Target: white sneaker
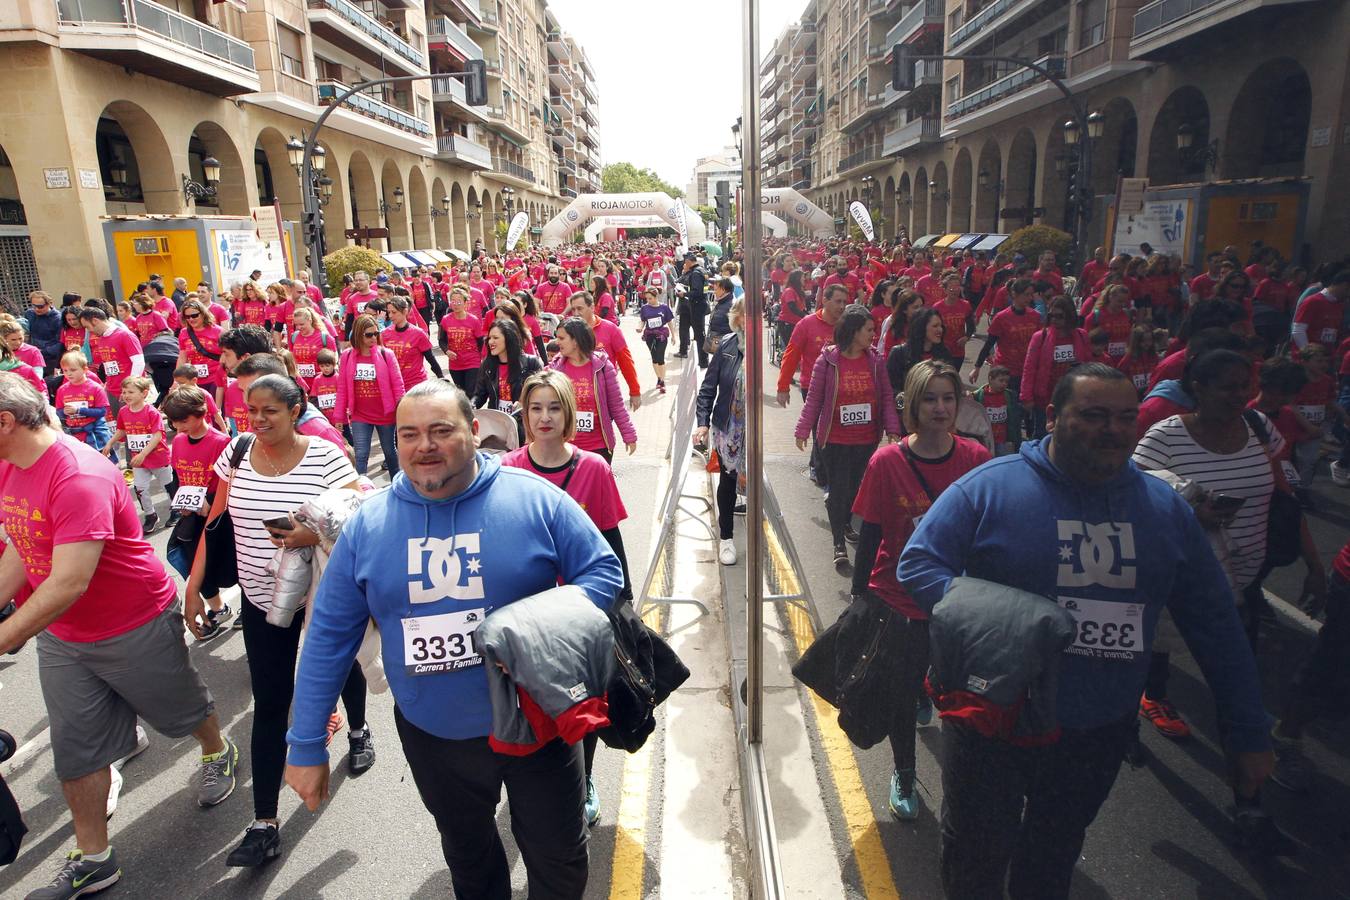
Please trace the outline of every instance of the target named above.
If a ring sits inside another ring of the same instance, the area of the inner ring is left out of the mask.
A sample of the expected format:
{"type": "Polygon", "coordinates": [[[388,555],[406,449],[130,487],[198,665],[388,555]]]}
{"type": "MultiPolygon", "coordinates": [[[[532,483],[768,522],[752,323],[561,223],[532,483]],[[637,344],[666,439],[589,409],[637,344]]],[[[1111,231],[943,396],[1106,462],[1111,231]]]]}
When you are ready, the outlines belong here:
{"type": "Polygon", "coordinates": [[[729,566],[735,565],[737,561],[737,551],[733,539],[722,539],[719,544],[719,560],[722,565],[729,566]]]}
{"type": "Polygon", "coordinates": [[[1333,482],[1338,486],[1345,487],[1350,485],[1350,470],[1340,464],[1339,461],[1332,461],[1330,467],[1331,475],[1333,482]]]}
{"type": "Polygon", "coordinates": [[[144,752],[148,747],[148,735],[142,726],[138,724],[135,729],[136,735],[136,745],[130,753],[112,763],[112,769],[116,772],[121,769],[126,762],[144,752]]]}
{"type": "Polygon", "coordinates": [[[113,765],[110,769],[111,781],[106,806],[106,815],[107,819],[111,819],[116,810],[121,790],[123,786],[123,778],[117,766],[113,765]]]}

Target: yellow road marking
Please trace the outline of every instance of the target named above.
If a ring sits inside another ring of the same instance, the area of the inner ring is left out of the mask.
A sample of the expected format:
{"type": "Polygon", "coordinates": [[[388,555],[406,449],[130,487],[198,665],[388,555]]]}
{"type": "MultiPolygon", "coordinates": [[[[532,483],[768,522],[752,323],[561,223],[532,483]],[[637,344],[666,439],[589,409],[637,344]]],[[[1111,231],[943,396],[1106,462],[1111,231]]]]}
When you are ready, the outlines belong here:
{"type": "MultiPolygon", "coordinates": [[[[867,796],[850,742],[838,725],[837,711],[812,691],[808,690],[824,749],[865,895],[871,900],[898,900],[900,894],[894,882],[889,860],[883,847],[875,816],[867,796]]],[[[808,614],[798,604],[783,604],[799,657],[815,639],[815,629],[808,614]]],[[[767,541],[770,559],[782,584],[795,583],[790,564],[776,538],[767,541]]],[[[771,535],[773,529],[765,527],[771,535]]]]}

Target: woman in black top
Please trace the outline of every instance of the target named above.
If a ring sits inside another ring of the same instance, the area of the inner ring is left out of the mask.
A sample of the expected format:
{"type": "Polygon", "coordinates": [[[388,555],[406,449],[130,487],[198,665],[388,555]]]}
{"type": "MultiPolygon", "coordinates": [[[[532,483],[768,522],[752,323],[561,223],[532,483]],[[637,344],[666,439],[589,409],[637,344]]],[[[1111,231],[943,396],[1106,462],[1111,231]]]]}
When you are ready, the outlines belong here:
{"type": "Polygon", "coordinates": [[[504,317],[498,317],[489,329],[486,339],[486,352],[479,370],[476,388],[472,399],[475,407],[485,407],[509,413],[515,417],[522,445],[525,438],[519,403],[524,380],[542,369],[542,361],[538,356],[523,353],[521,332],[514,322],[504,317]]]}
{"type": "Polygon", "coordinates": [[[959,361],[955,359],[944,343],[945,328],[938,310],[929,306],[915,314],[909,323],[906,343],[893,347],[887,356],[887,370],[892,386],[903,386],[910,367],[916,362],[926,359],[943,361],[955,367],[959,366],[959,361]]]}

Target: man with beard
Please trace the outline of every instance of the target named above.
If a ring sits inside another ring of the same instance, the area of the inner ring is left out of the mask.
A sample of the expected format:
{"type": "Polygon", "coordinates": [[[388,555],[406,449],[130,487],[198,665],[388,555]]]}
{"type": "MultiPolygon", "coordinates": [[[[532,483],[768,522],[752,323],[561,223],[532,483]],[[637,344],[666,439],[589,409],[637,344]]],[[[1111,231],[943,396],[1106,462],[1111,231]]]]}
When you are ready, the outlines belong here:
{"type": "Polygon", "coordinates": [[[396,420],[400,469],[391,489],[371,497],[346,523],[320,584],[297,675],[286,780],[313,811],[328,794],[327,721],[371,617],[385,636],[383,652],[401,744],[421,798],[435,820],[457,897],[504,898],[511,896],[510,869],[494,818],[502,786],[506,787],[514,835],[527,869],[530,897],[581,898],[587,881],[586,783],[581,745],[555,739],[523,757],[494,751],[489,743],[492,713],[483,657],[474,649],[472,631],[496,609],[562,584],[578,586],[598,608],[609,609],[624,582],[618,559],[586,513],[571,498],[531,472],[500,466],[497,456],[475,452],[477,426],[469,398],[455,385],[434,379],[411,388],[398,405],[396,420]],[[408,561],[406,566],[389,564],[394,556],[408,561]]]}
{"type": "Polygon", "coordinates": [[[566,314],[568,300],[574,291],[572,286],[561,280],[561,268],[555,264],[548,265],[546,280],[534,288],[534,296],[539,305],[540,312],[561,316],[566,314]]]}
{"type": "MultiPolygon", "coordinates": [[[[1219,723],[1234,778],[1239,836],[1249,844],[1277,834],[1274,824],[1259,808],[1259,788],[1274,766],[1270,735],[1254,659],[1239,620],[1230,586],[1191,507],[1164,481],[1142,474],[1130,461],[1139,401],[1128,376],[1106,364],[1088,363],[1068,372],[1057,385],[1047,411],[1049,435],[1022,445],[1020,453],[987,463],[957,481],[934,502],[904,549],[896,574],[919,606],[930,613],[957,576],[978,578],[1051,599],[1072,616],[1075,626],[1068,646],[1044,662],[1059,671],[1057,688],[1046,702],[1060,728],[1035,745],[987,727],[988,721],[949,715],[943,729],[942,880],[948,898],[1003,897],[1005,881],[1012,897],[1066,897],[1087,830],[1109,793],[1131,741],[1158,618],[1168,608],[1215,695],[1219,723]]],[[[986,670],[959,691],[964,706],[1006,672],[986,670]]],[[[985,622],[1002,615],[1015,597],[989,602],[985,622]]]]}

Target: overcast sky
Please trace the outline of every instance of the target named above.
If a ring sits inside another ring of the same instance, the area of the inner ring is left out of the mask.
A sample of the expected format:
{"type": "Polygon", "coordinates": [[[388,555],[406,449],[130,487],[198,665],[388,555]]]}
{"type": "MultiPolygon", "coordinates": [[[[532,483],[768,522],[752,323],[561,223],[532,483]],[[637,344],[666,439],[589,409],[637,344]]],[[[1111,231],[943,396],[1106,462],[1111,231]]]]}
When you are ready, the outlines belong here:
{"type": "MultiPolygon", "coordinates": [[[[686,0],[676,3],[637,3],[632,0],[548,0],[563,27],[584,46],[596,75],[602,160],[606,163],[625,161],[655,170],[663,179],[684,190],[698,157],[714,154],[732,143],[730,128],[740,114],[744,43],[741,39],[741,3],[736,0],[686,0]],[[676,102],[681,96],[694,99],[688,105],[676,102]]],[[[760,55],[789,23],[796,21],[808,0],[760,0],[761,30],[760,55]]]]}

